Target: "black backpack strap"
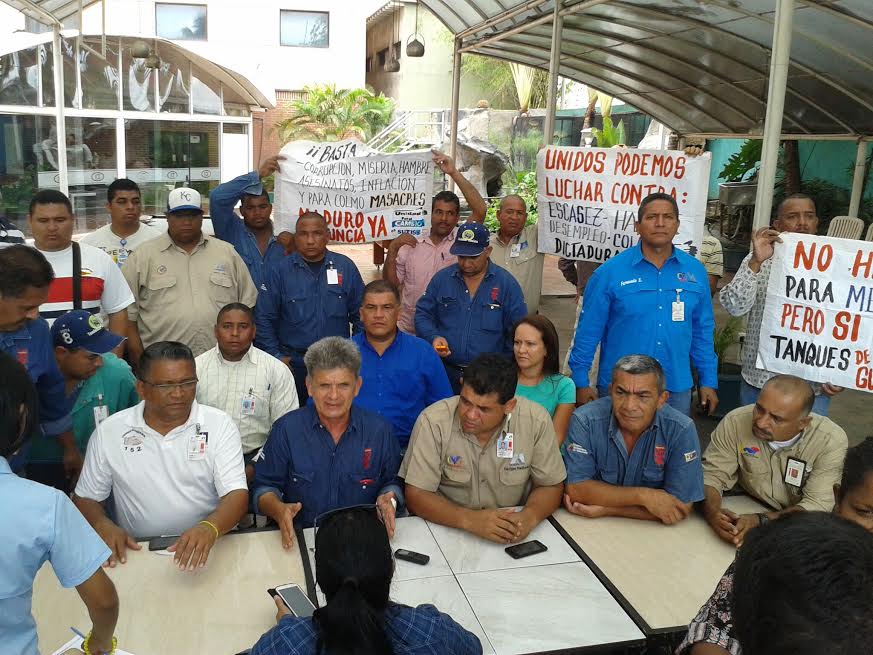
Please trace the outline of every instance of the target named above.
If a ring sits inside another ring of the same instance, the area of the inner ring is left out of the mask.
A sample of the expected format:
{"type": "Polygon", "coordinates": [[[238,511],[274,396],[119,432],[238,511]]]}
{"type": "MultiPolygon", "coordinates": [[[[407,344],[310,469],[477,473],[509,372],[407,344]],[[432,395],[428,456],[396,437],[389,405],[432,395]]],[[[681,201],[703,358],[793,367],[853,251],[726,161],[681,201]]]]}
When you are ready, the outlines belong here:
{"type": "Polygon", "coordinates": [[[82,279],[81,250],[79,245],[76,241],[72,241],[72,280],[73,302],[73,309],[76,310],[82,309],[82,279]]]}

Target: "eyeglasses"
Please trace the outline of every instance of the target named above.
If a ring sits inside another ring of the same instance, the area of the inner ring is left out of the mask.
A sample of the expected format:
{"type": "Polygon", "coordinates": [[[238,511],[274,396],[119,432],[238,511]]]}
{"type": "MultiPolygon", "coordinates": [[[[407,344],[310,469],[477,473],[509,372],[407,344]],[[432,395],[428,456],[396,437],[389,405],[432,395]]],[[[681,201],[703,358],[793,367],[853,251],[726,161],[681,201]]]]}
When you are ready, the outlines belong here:
{"type": "Polygon", "coordinates": [[[160,393],[169,394],[177,389],[183,392],[188,392],[194,389],[198,382],[198,378],[178,383],[155,384],[141,379],[142,383],[151,387],[160,392],[160,393]]]}

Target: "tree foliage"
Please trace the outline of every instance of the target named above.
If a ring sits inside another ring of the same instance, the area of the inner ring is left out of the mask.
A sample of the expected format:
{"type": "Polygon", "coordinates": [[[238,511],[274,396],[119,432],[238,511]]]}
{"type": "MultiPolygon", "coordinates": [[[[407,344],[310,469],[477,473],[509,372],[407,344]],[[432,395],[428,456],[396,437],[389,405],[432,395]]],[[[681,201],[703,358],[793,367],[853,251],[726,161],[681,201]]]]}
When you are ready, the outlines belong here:
{"type": "Polygon", "coordinates": [[[522,69],[529,68],[521,66],[514,76],[511,63],[491,57],[465,54],[462,59],[462,76],[469,79],[480,87],[494,109],[519,109],[523,111],[532,108],[545,108],[547,103],[548,89],[548,72],[537,68],[530,69],[533,73],[522,73],[522,69]],[[523,79],[530,75],[528,107],[520,107],[519,97],[523,91],[516,86],[516,76],[523,79]]]}
{"type": "Polygon", "coordinates": [[[614,125],[610,116],[604,114],[603,119],[603,125],[602,129],[592,128],[592,135],[596,138],[598,147],[610,148],[619,145],[626,145],[623,121],[619,121],[617,125],[614,125]]]}
{"type": "Polygon", "coordinates": [[[276,123],[275,129],[282,143],[297,139],[311,139],[317,141],[335,141],[351,137],[357,137],[363,140],[370,138],[390,123],[394,109],[394,101],[383,94],[376,95],[371,88],[337,89],[335,85],[305,86],[305,98],[292,103],[293,115],[276,123]]]}

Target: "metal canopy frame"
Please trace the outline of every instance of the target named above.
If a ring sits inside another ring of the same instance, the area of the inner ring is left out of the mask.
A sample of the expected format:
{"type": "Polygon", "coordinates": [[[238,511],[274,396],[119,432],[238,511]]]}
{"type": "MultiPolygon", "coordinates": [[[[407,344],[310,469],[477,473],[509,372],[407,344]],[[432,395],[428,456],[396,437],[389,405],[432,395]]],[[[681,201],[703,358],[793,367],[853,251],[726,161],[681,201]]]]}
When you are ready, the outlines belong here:
{"type": "MultiPolygon", "coordinates": [[[[732,138],[762,138],[764,144],[755,224],[769,222],[770,202],[763,190],[771,187],[780,139],[824,139],[858,141],[857,161],[861,162],[873,137],[873,9],[869,0],[617,0],[421,0],[455,35],[453,118],[456,122],[461,54],[479,54],[549,70],[551,92],[558,75],[587,84],[642,110],[683,137],[732,138]]],[[[860,200],[860,168],[857,164],[849,213],[856,216],[860,200]]],[[[548,141],[553,137],[555,94],[550,93],[546,121],[548,141]]],[[[456,126],[453,121],[452,144],[454,151],[456,126]]]]}

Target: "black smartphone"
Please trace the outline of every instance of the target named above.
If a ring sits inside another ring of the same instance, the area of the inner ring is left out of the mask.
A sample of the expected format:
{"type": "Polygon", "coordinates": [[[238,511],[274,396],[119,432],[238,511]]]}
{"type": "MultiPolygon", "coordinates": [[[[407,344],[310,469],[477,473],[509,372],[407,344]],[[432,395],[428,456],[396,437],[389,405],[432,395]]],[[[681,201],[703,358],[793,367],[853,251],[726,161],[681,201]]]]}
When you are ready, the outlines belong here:
{"type": "Polygon", "coordinates": [[[279,596],[294,616],[304,618],[312,616],[316,608],[308,597],[298,585],[293,583],[282,585],[267,590],[272,597],[279,596]]]}
{"type": "Polygon", "coordinates": [[[547,550],[546,546],[537,540],[530,541],[506,547],[505,552],[515,559],[519,559],[543,552],[547,550]]]}
{"type": "Polygon", "coordinates": [[[395,558],[420,565],[424,565],[428,564],[430,557],[427,555],[404,549],[397,549],[395,552],[395,558]]]}
{"type": "Polygon", "coordinates": [[[175,543],[179,538],[179,536],[163,536],[154,538],[149,541],[149,550],[151,551],[164,550],[175,543]]]}

